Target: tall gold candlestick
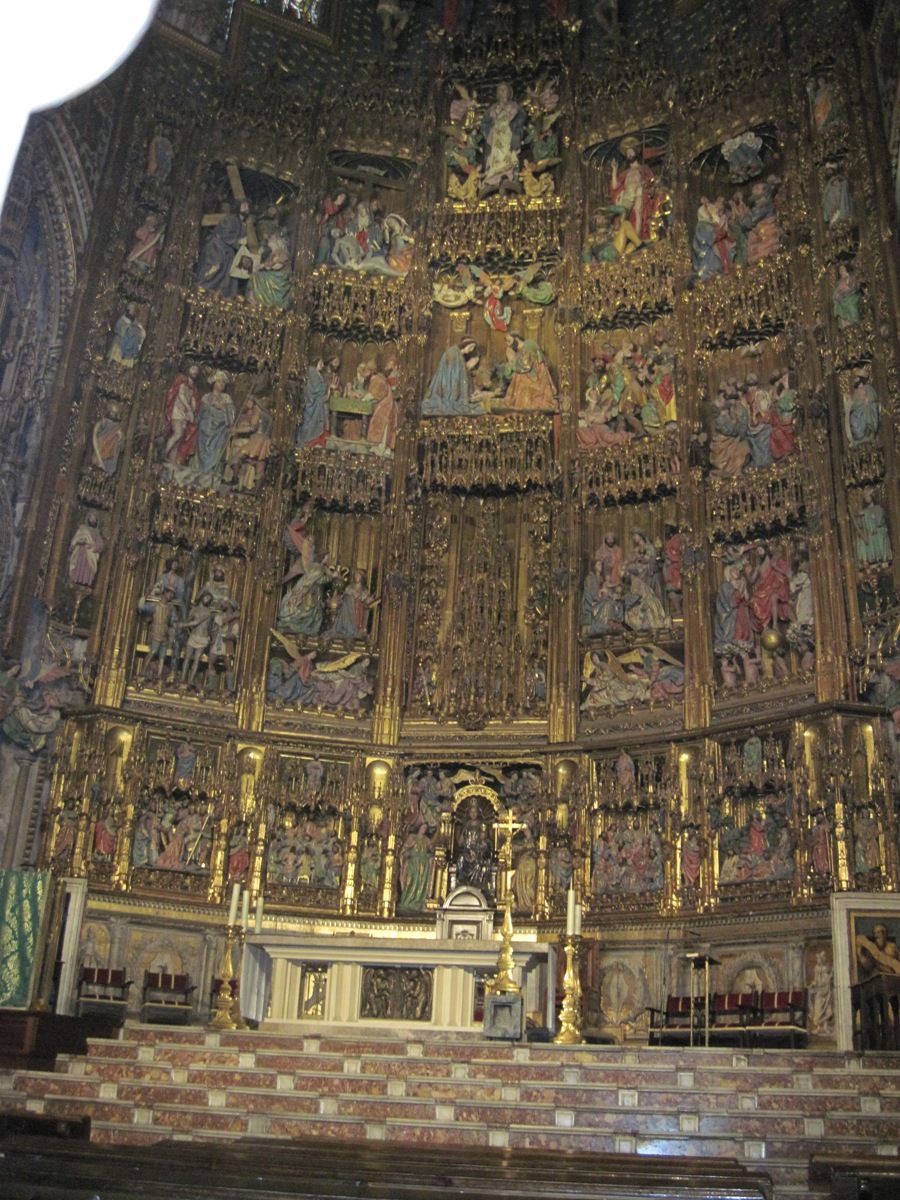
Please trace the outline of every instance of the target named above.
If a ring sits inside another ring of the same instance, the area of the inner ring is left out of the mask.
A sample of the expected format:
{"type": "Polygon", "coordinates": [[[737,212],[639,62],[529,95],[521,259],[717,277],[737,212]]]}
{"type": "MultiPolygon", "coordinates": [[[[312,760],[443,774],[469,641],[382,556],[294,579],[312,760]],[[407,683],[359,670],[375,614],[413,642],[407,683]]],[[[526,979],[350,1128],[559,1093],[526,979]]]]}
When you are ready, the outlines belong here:
{"type": "Polygon", "coordinates": [[[581,1005],[582,993],[580,981],[580,962],[583,939],[580,935],[567,935],[564,940],[564,948],[566,956],[566,968],[563,981],[564,997],[560,1019],[560,1031],[554,1039],[554,1044],[569,1045],[582,1044],[583,1040],[581,1032],[581,1005]]]}
{"type": "Polygon", "coordinates": [[[233,947],[238,926],[228,924],[226,928],[226,937],[224,953],[219,970],[220,985],[215,998],[215,1011],[209,1023],[209,1029],[231,1031],[236,1029],[232,1014],[231,980],[234,974],[233,959],[233,947]]]}
{"type": "MultiPolygon", "coordinates": [[[[241,1011],[240,984],[240,965],[237,970],[233,970],[233,979],[234,985],[231,990],[231,1016],[234,1029],[238,1031],[247,1031],[249,1027],[243,1018],[241,1011]]],[[[245,929],[239,925],[236,935],[236,942],[240,947],[240,964],[242,964],[245,929]]]]}

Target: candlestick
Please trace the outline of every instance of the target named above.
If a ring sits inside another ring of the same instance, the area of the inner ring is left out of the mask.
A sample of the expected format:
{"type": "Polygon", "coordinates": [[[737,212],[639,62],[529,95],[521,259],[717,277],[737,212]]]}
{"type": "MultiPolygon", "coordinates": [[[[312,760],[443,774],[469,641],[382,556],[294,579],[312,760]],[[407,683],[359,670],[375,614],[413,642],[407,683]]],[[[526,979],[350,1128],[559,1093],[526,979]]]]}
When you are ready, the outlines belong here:
{"type": "Polygon", "coordinates": [[[228,925],[233,927],[236,923],[241,887],[238,882],[233,885],[229,910],[228,925]]]}
{"type": "MultiPolygon", "coordinates": [[[[223,957],[219,969],[219,986],[209,1027],[215,1030],[234,1030],[235,1024],[231,1013],[232,1003],[231,980],[234,974],[233,961],[233,949],[236,930],[233,922],[227,927],[223,957]]],[[[232,894],[232,905],[236,912],[238,896],[232,894]]]]}
{"type": "Polygon", "coordinates": [[[244,889],[242,898],[241,921],[241,926],[244,931],[248,930],[249,922],[250,894],[248,889],[244,889]]]}
{"type": "Polygon", "coordinates": [[[554,1039],[554,1043],[564,1045],[573,1045],[582,1044],[583,1040],[581,1030],[581,1004],[582,994],[580,980],[580,958],[582,938],[568,935],[564,941],[564,949],[566,957],[566,967],[563,981],[564,999],[560,1015],[560,1030],[554,1039]]]}
{"type": "Polygon", "coordinates": [[[262,893],[260,893],[257,898],[255,913],[254,933],[258,935],[262,933],[262,927],[264,903],[262,893]]]}
{"type": "Polygon", "coordinates": [[[249,1027],[243,1018],[241,1010],[240,981],[242,971],[244,928],[239,928],[236,932],[236,943],[240,948],[240,966],[236,966],[231,988],[231,1007],[230,1012],[233,1028],[238,1031],[246,1031],[249,1027]]]}
{"type": "Polygon", "coordinates": [[[582,929],[582,906],[580,903],[576,903],[575,908],[575,916],[573,933],[576,937],[581,935],[582,929]]]}
{"type": "Polygon", "coordinates": [[[574,888],[570,887],[567,898],[567,909],[566,932],[567,937],[574,936],[575,908],[575,893],[574,888]]]}

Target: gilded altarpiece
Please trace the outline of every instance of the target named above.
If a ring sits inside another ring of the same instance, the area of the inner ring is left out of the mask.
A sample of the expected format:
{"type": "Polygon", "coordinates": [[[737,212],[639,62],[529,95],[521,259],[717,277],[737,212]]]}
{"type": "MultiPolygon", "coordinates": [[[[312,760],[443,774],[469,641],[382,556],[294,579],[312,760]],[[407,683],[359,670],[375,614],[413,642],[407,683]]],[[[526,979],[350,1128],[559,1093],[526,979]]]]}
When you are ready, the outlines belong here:
{"type": "MultiPolygon", "coordinates": [[[[85,285],[51,401],[60,423],[27,546],[45,615],[2,668],[3,730],[18,813],[53,770],[41,837],[41,862],[90,882],[84,961],[171,964],[211,977],[226,901],[237,884],[272,918],[423,933],[456,888],[471,888],[542,940],[560,936],[570,888],[584,906],[586,1022],[623,1036],[643,1035],[646,1005],[676,987],[671,946],[716,945],[729,981],[746,979],[769,941],[765,983],[806,988],[827,938],[831,891],[897,889],[900,689],[895,422],[898,406],[895,270],[883,247],[888,202],[865,112],[864,71],[837,0],[815,21],[799,5],[665,14],[653,3],[596,6],[581,16],[498,1],[423,37],[351,0],[334,1],[312,20],[236,6],[227,50],[157,22],[141,55],[126,65],[122,106],[100,192],[85,285]],[[125,894],[144,898],[149,915],[109,914],[125,894]],[[205,929],[207,950],[178,933],[182,917],[205,929]]],[[[22,584],[9,601],[21,629],[32,600],[22,584]]],[[[312,975],[304,996],[311,1017],[323,1010],[312,975]]]]}

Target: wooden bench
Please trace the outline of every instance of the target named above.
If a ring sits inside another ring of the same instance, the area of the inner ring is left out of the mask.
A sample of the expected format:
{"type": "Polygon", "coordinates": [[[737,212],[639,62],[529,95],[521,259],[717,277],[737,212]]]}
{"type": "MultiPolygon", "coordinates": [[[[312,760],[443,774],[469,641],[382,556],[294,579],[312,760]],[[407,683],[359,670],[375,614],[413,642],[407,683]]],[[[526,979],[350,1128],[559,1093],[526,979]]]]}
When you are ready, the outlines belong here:
{"type": "Polygon", "coordinates": [[[714,993],[711,1003],[711,1043],[717,1045],[735,1044],[743,1047],[747,1045],[747,1029],[754,1019],[757,1009],[757,992],[752,992],[731,993],[714,993]]]}
{"type": "Polygon", "coordinates": [[[0,1067],[12,1067],[19,1069],[52,1070],[58,1054],[86,1055],[88,1038],[119,1038],[121,1023],[108,1012],[71,1016],[48,1012],[0,1009],[0,1067]]]}
{"type": "Polygon", "coordinates": [[[745,1025],[749,1045],[788,1046],[792,1048],[805,1048],[808,1039],[807,1022],[807,989],[792,989],[781,991],[764,991],[759,994],[753,1015],[745,1025]]]}
{"type": "Polygon", "coordinates": [[[650,1019],[648,1044],[657,1046],[670,1045],[687,1045],[691,1040],[692,1017],[695,1042],[703,1028],[702,1002],[694,1002],[693,1013],[690,996],[668,995],[665,1009],[647,1008],[650,1019]]]}
{"type": "Polygon", "coordinates": [[[149,972],[145,972],[142,996],[141,1019],[143,1023],[172,1024],[189,1024],[193,1015],[193,996],[196,986],[191,984],[188,974],[172,974],[165,972],[149,972]]]}
{"type": "Polygon", "coordinates": [[[126,970],[118,968],[104,968],[83,966],[78,986],[77,1011],[79,1016],[90,1014],[105,1014],[110,1016],[120,1024],[124,1022],[127,1009],[128,992],[134,982],[125,978],[126,970]]]}
{"type": "Polygon", "coordinates": [[[228,1195],[231,1200],[257,1200],[260,1195],[260,1162],[264,1162],[265,1196],[302,1198],[378,1196],[405,1197],[427,1200],[538,1200],[560,1196],[579,1200],[772,1200],[772,1183],[766,1172],[752,1172],[732,1159],[516,1149],[514,1154],[502,1148],[301,1138],[286,1143],[249,1137],[216,1146],[167,1140],[165,1147],[108,1145],[0,1137],[5,1174],[4,1200],[32,1200],[37,1190],[42,1197],[107,1195],[111,1180],[127,1181],[128,1200],[155,1200],[171,1194],[175,1181],[179,1197],[228,1195]]]}
{"type": "Polygon", "coordinates": [[[829,1186],[832,1200],[856,1200],[860,1197],[865,1197],[869,1200],[895,1200],[900,1193],[900,1163],[896,1158],[867,1155],[856,1155],[851,1159],[824,1154],[811,1156],[809,1167],[809,1183],[811,1187],[829,1186]]]}

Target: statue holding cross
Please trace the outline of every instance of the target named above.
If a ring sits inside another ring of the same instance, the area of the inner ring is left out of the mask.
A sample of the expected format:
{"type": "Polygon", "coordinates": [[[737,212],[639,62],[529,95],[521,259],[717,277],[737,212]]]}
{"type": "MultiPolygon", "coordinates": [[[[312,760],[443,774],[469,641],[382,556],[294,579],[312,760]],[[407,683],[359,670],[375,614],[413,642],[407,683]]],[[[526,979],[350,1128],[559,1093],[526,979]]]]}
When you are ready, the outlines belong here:
{"type": "Polygon", "coordinates": [[[226,167],[233,198],[229,211],[206,214],[201,221],[203,226],[211,228],[202,246],[192,281],[196,287],[231,298],[238,294],[241,281],[247,281],[259,264],[259,246],[250,210],[238,167],[232,162],[226,167]]]}

